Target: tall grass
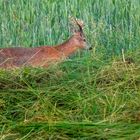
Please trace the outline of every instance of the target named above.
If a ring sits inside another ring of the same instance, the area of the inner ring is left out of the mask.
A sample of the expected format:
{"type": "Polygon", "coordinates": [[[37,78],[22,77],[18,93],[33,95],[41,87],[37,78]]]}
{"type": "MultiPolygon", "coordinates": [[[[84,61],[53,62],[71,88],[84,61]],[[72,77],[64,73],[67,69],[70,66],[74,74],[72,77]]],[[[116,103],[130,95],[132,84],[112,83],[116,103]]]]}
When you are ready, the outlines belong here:
{"type": "Polygon", "coordinates": [[[89,44],[94,47],[101,46],[105,47],[109,53],[119,53],[122,47],[126,49],[130,48],[134,48],[140,44],[139,38],[140,34],[140,13],[139,8],[140,2],[137,0],[122,0],[124,1],[116,0],[99,1],[97,0],[89,0],[87,2],[80,0],[71,1],[69,0],[56,1],[46,0],[48,1],[42,0],[39,1],[35,0],[29,1],[31,0],[1,0],[0,5],[1,20],[0,21],[0,41],[1,47],[18,46],[23,46],[30,47],[47,44],[48,45],[53,45],[59,43],[68,38],[70,31],[69,16],[76,17],[82,19],[85,23],[85,30],[89,44]]]}
{"type": "Polygon", "coordinates": [[[71,26],[69,20],[69,16],[80,18],[85,22],[85,32],[89,45],[94,47],[92,51],[80,54],[72,59],[69,59],[60,65],[55,65],[47,69],[37,68],[26,68],[13,71],[8,71],[0,70],[0,139],[4,140],[11,139],[13,140],[18,139],[22,140],[31,139],[41,140],[48,139],[77,139],[81,140],[98,139],[128,139],[135,140],[140,137],[140,102],[140,52],[138,48],[140,44],[139,38],[140,36],[140,4],[139,0],[108,0],[104,1],[94,0],[89,0],[86,2],[83,0],[54,0],[56,1],[48,0],[0,0],[0,41],[1,47],[12,47],[16,46],[33,47],[44,45],[54,45],[67,39],[71,32],[71,26]],[[122,59],[122,48],[129,51],[124,51],[123,57],[127,58],[125,63],[122,59]]]}

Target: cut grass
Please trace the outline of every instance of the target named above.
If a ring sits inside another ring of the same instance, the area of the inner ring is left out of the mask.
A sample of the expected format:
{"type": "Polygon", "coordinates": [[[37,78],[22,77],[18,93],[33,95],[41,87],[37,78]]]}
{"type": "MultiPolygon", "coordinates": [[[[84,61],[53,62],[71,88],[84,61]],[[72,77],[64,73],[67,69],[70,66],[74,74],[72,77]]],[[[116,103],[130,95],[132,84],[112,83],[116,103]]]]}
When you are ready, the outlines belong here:
{"type": "Polygon", "coordinates": [[[75,58],[72,62],[70,61],[55,67],[47,69],[43,69],[37,68],[38,69],[29,68],[21,69],[10,72],[5,71],[1,71],[0,81],[1,85],[0,100],[1,118],[1,137],[6,138],[10,137],[24,139],[43,139],[47,138],[58,139],[137,139],[140,135],[140,110],[139,112],[140,104],[139,102],[140,98],[140,79],[139,51],[126,54],[130,58],[134,58],[132,63],[123,62],[122,58],[114,58],[114,60],[107,63],[102,63],[103,58],[97,59],[97,56],[93,58],[92,52],[90,55],[80,58],[82,59],[86,59],[88,63],[84,61],[79,62],[79,60],[75,58]],[[98,63],[97,67],[94,66],[98,63]]]}

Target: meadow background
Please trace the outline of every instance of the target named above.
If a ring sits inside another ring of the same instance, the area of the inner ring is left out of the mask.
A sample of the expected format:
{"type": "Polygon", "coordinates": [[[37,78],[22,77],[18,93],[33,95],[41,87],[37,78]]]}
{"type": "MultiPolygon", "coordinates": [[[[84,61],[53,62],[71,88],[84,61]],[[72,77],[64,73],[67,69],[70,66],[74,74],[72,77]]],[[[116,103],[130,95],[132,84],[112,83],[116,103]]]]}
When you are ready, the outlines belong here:
{"type": "Polygon", "coordinates": [[[12,71],[8,71],[0,70],[0,139],[5,140],[9,139],[13,140],[18,139],[34,139],[38,140],[51,139],[81,139],[85,140],[94,139],[100,139],[104,140],[111,139],[122,139],[138,140],[140,136],[140,59],[140,1],[138,0],[90,0],[86,1],[82,0],[39,0],[0,0],[0,47],[16,47],[20,46],[29,47],[34,47],[44,45],[53,45],[58,44],[64,41],[72,34],[71,29],[72,29],[69,18],[70,16],[79,18],[83,20],[85,24],[84,30],[88,44],[94,48],[90,51],[81,51],[60,65],[53,66],[47,69],[37,68],[28,68],[12,71]],[[124,57],[127,61],[124,63],[124,57]],[[123,48],[124,53],[121,52],[123,48]]]}

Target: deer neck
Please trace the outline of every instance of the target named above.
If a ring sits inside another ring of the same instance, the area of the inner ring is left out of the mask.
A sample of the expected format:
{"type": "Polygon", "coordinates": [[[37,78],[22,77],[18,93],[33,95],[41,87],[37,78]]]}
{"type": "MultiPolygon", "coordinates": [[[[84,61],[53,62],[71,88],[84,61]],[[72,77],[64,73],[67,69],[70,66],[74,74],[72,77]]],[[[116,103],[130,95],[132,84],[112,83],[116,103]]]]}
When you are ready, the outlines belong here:
{"type": "Polygon", "coordinates": [[[66,57],[70,56],[72,54],[78,50],[79,48],[77,45],[75,40],[71,37],[70,39],[63,43],[57,46],[55,46],[55,50],[56,49],[66,57]]]}

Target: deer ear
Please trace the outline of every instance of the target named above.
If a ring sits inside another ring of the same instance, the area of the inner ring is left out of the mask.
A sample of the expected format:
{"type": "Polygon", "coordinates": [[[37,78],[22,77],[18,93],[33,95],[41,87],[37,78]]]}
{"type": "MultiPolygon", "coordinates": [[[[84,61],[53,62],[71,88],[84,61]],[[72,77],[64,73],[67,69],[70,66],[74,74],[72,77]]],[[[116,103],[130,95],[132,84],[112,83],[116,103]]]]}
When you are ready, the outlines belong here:
{"type": "Polygon", "coordinates": [[[78,31],[82,33],[83,33],[83,29],[84,25],[83,21],[75,18],[71,17],[71,23],[74,25],[75,29],[77,25],[78,27],[78,31]]]}
{"type": "Polygon", "coordinates": [[[74,25],[70,24],[70,32],[73,34],[77,32],[76,27],[74,25]]]}
{"type": "Polygon", "coordinates": [[[77,32],[77,30],[75,29],[73,29],[73,33],[76,34],[77,32]]]}
{"type": "Polygon", "coordinates": [[[82,33],[78,31],[77,31],[72,34],[79,37],[84,37],[83,33],[82,33]]]}

